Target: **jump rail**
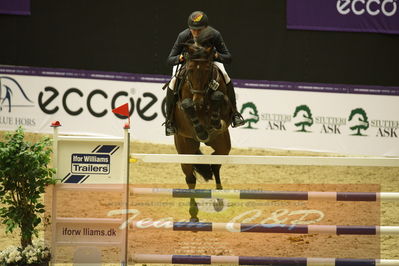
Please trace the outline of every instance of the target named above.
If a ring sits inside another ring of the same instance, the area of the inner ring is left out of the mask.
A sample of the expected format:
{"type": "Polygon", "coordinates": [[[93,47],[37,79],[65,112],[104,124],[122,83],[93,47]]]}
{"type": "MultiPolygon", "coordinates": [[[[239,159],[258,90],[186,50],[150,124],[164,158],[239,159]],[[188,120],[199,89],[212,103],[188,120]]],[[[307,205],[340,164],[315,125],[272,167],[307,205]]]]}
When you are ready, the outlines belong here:
{"type": "Polygon", "coordinates": [[[179,264],[227,264],[250,265],[303,265],[301,266],[327,265],[346,266],[355,265],[360,266],[381,265],[399,265],[399,260],[362,259],[349,259],[327,258],[313,258],[293,257],[289,258],[281,257],[261,257],[239,256],[215,256],[193,255],[167,255],[145,254],[135,254],[132,260],[136,263],[179,264]]]}
{"type": "Polygon", "coordinates": [[[319,200],[342,201],[367,201],[390,200],[399,200],[399,192],[306,192],[284,191],[268,191],[246,190],[221,190],[199,189],[179,189],[157,188],[130,188],[130,195],[149,195],[164,196],[176,198],[218,198],[241,199],[272,200],[319,200]]]}
{"type": "Polygon", "coordinates": [[[300,234],[320,234],[343,235],[395,235],[399,234],[399,226],[348,226],[326,225],[297,225],[275,224],[260,224],[238,223],[221,223],[199,222],[167,222],[160,224],[157,222],[147,222],[135,221],[131,224],[134,228],[143,229],[151,228],[152,229],[159,229],[177,231],[191,231],[195,232],[199,231],[212,232],[223,232],[248,233],[277,233],[300,234]]]}
{"type": "Polygon", "coordinates": [[[250,164],[257,165],[255,164],[270,165],[304,165],[327,166],[367,166],[390,167],[399,167],[399,158],[389,157],[327,157],[305,156],[253,156],[231,155],[188,155],[166,154],[150,154],[130,153],[130,162],[135,162],[138,160],[148,163],[171,163],[194,164],[250,164]]]}

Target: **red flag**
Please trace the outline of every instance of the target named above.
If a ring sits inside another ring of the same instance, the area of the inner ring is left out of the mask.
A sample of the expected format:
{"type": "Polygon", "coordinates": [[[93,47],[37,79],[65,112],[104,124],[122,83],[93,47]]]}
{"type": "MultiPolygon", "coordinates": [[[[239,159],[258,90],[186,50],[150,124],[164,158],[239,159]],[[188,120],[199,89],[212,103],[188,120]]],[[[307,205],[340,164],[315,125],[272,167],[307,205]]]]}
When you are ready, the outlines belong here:
{"type": "Polygon", "coordinates": [[[120,106],[112,110],[113,113],[121,115],[127,117],[129,117],[129,110],[128,103],[125,104],[120,106]]]}

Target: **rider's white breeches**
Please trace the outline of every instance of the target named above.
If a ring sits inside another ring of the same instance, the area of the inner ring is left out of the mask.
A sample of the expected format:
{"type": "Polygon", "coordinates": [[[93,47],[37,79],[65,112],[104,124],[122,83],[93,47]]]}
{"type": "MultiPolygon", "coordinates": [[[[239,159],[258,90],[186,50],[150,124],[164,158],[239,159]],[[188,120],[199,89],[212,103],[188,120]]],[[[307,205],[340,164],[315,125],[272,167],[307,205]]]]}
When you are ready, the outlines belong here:
{"type": "MultiPolygon", "coordinates": [[[[214,61],[214,65],[215,65],[219,68],[222,73],[225,80],[226,84],[230,83],[231,80],[225,69],[224,65],[222,63],[214,61]]],[[[178,68],[178,66],[180,70],[180,65],[176,65],[174,65],[172,71],[172,78],[169,84],[168,88],[172,90],[173,90],[174,87],[176,82],[176,77],[175,75],[178,68]]]]}

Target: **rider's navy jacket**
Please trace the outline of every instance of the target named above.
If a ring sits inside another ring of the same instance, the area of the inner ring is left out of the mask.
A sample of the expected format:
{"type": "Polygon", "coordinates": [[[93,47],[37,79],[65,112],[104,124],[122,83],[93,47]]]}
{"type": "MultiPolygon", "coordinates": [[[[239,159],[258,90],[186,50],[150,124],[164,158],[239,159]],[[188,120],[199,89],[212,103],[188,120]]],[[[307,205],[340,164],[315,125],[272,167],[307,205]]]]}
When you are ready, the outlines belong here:
{"type": "MultiPolygon", "coordinates": [[[[168,57],[167,63],[172,66],[180,63],[179,60],[179,56],[185,52],[185,48],[184,44],[190,43],[194,43],[193,37],[191,33],[189,27],[179,34],[168,57]]],[[[214,47],[217,52],[218,52],[219,56],[215,61],[218,61],[222,63],[227,64],[231,63],[232,57],[225,44],[221,35],[219,31],[213,29],[213,34],[209,41],[209,44],[214,47]]]]}

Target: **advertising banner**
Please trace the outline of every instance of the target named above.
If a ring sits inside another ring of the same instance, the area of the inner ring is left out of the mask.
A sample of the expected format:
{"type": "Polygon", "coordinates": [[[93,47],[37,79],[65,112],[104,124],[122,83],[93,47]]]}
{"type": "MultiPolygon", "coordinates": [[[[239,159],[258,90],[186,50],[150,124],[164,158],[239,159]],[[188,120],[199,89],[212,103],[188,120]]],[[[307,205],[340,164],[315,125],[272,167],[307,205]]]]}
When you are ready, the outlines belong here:
{"type": "Polygon", "coordinates": [[[4,14],[21,15],[30,15],[30,0],[1,0],[0,3],[0,14],[4,14]]]}
{"type": "Polygon", "coordinates": [[[305,0],[287,0],[287,29],[341,31],[385,33],[394,34],[399,34],[399,15],[398,4],[396,0],[305,0]]]}
{"type": "Polygon", "coordinates": [[[58,176],[62,183],[70,183],[74,184],[89,183],[98,183],[102,184],[107,183],[123,183],[123,170],[122,147],[123,143],[110,141],[98,143],[100,142],[68,141],[59,141],[58,146],[58,153],[62,154],[63,159],[58,162],[57,172],[58,176]]]}
{"type": "MultiPolygon", "coordinates": [[[[391,87],[363,86],[263,81],[235,80],[238,108],[247,123],[243,127],[230,129],[233,148],[265,148],[327,152],[332,153],[356,155],[399,156],[399,88],[391,87]]],[[[22,125],[28,132],[51,133],[50,123],[57,120],[64,126],[60,130],[66,134],[121,137],[123,124],[127,121],[111,112],[116,107],[128,102],[131,115],[131,139],[137,141],[164,144],[173,144],[173,137],[166,137],[162,124],[165,120],[164,109],[166,93],[161,88],[170,77],[160,76],[91,72],[15,67],[0,67],[0,130],[13,130],[22,125]]],[[[76,160],[80,159],[87,152],[83,150],[76,160]]]]}

